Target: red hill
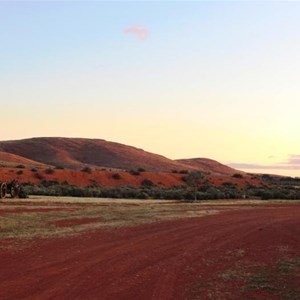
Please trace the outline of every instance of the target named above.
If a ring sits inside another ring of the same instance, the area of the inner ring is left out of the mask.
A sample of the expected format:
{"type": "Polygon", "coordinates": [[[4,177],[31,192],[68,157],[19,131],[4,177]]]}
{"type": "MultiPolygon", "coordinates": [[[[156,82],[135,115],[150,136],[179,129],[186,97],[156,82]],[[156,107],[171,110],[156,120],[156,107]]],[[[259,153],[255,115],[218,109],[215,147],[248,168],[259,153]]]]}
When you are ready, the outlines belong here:
{"type": "Polygon", "coordinates": [[[142,167],[150,171],[169,171],[173,169],[181,170],[184,169],[195,169],[194,167],[184,165],[179,162],[174,161],[163,156],[147,152],[141,149],[113,142],[110,142],[99,139],[66,138],[34,138],[25,140],[6,141],[0,142],[0,151],[6,152],[22,156],[41,163],[58,166],[62,166],[66,168],[77,169],[87,166],[98,168],[132,169],[142,167]]]}
{"type": "Polygon", "coordinates": [[[172,170],[199,170],[208,173],[220,175],[231,175],[241,172],[224,165],[214,160],[203,158],[188,159],[172,160],[160,155],[148,152],[138,148],[118,143],[107,141],[100,139],[46,137],[44,138],[35,138],[0,142],[0,161],[7,162],[16,162],[27,165],[36,165],[43,164],[63,167],[69,169],[81,169],[86,166],[96,169],[106,168],[111,169],[132,169],[143,168],[148,171],[161,172],[169,172],[172,170]]]}
{"type": "Polygon", "coordinates": [[[96,184],[103,186],[120,186],[125,185],[140,186],[144,179],[150,179],[155,185],[165,187],[177,186],[185,184],[183,180],[184,174],[180,174],[180,170],[198,170],[208,173],[208,179],[210,183],[216,186],[221,186],[225,183],[232,183],[241,186],[249,184],[260,185],[260,181],[252,178],[246,174],[243,174],[242,178],[236,178],[231,175],[241,172],[221,164],[216,161],[204,158],[174,160],[133,147],[121,144],[98,139],[68,138],[34,138],[25,140],[6,141],[0,142],[0,161],[3,166],[10,167],[14,167],[18,164],[29,166],[34,166],[38,168],[38,174],[29,168],[21,170],[9,168],[0,168],[0,177],[2,181],[6,181],[17,179],[23,182],[41,183],[44,180],[50,180],[60,182],[67,182],[72,185],[85,186],[96,184]],[[147,172],[141,172],[139,176],[133,175],[121,169],[136,169],[138,168],[144,168],[147,172]],[[56,169],[49,173],[45,170],[50,166],[48,165],[64,167],[65,170],[56,169]],[[91,167],[92,172],[82,172],[80,169],[87,166],[91,167]],[[113,176],[117,171],[120,175],[120,179],[115,179],[113,176]],[[101,170],[102,168],[115,170],[101,170]],[[172,173],[171,170],[178,170],[172,173]]]}
{"type": "Polygon", "coordinates": [[[183,159],[175,160],[180,163],[197,169],[204,172],[209,172],[224,175],[232,175],[236,173],[245,173],[232,168],[231,168],[216,161],[211,159],[203,158],[194,158],[190,159],[183,159]]]}
{"type": "Polygon", "coordinates": [[[35,161],[33,160],[28,159],[21,156],[5,152],[0,152],[0,165],[6,167],[14,167],[18,165],[22,165],[32,167],[45,167],[46,165],[35,161]]]}

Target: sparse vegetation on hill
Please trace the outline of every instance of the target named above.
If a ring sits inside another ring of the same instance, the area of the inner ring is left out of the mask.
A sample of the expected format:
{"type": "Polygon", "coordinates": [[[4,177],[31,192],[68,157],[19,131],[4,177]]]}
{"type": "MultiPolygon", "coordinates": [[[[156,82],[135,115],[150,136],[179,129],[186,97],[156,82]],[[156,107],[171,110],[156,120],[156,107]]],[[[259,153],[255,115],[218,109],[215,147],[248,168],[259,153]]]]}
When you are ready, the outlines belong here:
{"type": "Polygon", "coordinates": [[[0,161],[9,160],[27,165],[36,166],[45,164],[49,166],[58,166],[71,169],[81,169],[83,165],[88,165],[94,169],[101,168],[136,170],[140,172],[149,171],[196,170],[221,174],[232,174],[238,171],[212,160],[201,158],[185,160],[172,160],[158,154],[151,153],[138,148],[118,143],[97,139],[71,138],[54,138],[37,138],[0,142],[0,161]]]}

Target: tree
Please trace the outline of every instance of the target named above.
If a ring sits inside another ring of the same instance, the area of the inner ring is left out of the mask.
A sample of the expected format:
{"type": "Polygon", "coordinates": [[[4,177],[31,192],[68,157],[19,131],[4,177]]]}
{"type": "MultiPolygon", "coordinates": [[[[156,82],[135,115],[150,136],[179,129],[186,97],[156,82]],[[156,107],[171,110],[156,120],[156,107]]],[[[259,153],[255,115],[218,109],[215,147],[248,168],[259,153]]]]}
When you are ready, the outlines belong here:
{"type": "Polygon", "coordinates": [[[205,181],[205,177],[203,173],[199,171],[193,171],[188,174],[188,175],[184,177],[184,180],[187,184],[189,186],[193,189],[194,193],[194,200],[197,200],[197,193],[198,189],[205,181]]]}

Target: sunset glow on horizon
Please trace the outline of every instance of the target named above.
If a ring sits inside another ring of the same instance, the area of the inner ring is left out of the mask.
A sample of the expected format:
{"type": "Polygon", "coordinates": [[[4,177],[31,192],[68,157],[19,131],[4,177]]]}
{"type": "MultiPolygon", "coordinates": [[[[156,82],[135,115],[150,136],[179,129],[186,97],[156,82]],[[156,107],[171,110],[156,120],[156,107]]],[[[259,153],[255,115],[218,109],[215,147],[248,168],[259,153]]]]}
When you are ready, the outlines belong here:
{"type": "Polygon", "coordinates": [[[25,2],[0,2],[0,33],[2,46],[0,50],[0,77],[1,127],[0,140],[8,140],[47,136],[98,138],[130,145],[174,159],[201,157],[210,158],[248,172],[253,172],[300,176],[300,141],[298,137],[300,130],[300,2],[127,2],[25,2]]]}

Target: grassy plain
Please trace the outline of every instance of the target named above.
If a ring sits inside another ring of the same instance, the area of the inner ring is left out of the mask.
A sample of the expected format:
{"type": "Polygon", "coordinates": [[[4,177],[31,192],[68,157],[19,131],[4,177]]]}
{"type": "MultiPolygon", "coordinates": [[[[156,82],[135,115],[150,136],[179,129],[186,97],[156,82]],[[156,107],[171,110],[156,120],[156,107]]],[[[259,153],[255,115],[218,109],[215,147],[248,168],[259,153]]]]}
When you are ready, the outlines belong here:
{"type": "Polygon", "coordinates": [[[225,200],[190,202],[185,202],[165,200],[141,200],[84,198],[62,197],[32,196],[28,199],[6,199],[0,202],[0,239],[9,238],[30,239],[34,237],[45,237],[75,234],[87,230],[93,230],[101,228],[111,228],[125,226],[130,226],[145,223],[175,219],[205,216],[218,213],[225,210],[241,209],[245,207],[261,205],[269,205],[289,203],[295,204],[300,203],[300,201],[289,201],[279,200],[273,201],[251,200],[225,200]]]}

